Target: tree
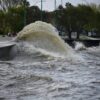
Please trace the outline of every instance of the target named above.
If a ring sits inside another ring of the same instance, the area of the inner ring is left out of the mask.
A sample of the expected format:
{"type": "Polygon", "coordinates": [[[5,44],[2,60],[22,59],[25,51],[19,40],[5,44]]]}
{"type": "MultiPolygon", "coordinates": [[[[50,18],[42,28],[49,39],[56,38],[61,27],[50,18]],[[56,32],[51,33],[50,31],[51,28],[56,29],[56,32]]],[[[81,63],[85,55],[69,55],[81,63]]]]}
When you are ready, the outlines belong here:
{"type": "Polygon", "coordinates": [[[10,8],[20,6],[20,5],[29,6],[29,2],[26,0],[0,0],[0,8],[4,11],[6,11],[10,8]]]}
{"type": "Polygon", "coordinates": [[[19,32],[24,26],[24,10],[25,10],[23,6],[21,6],[16,8],[12,7],[14,8],[9,8],[7,13],[6,14],[6,23],[7,23],[6,27],[9,26],[11,31],[17,33],[15,32],[19,32]]]}
{"type": "Polygon", "coordinates": [[[41,10],[37,7],[39,6],[32,6],[28,8],[26,12],[27,12],[27,17],[26,15],[27,21],[26,19],[27,24],[31,23],[37,20],[40,20],[41,16],[40,18],[41,14],[41,10]]]}
{"type": "Polygon", "coordinates": [[[0,34],[3,34],[4,33],[5,25],[5,14],[1,9],[0,12],[0,34]]]}
{"type": "Polygon", "coordinates": [[[24,22],[25,12],[26,10],[29,6],[29,2],[26,0],[0,0],[0,9],[1,7],[0,14],[0,33],[8,34],[6,33],[11,32],[15,32],[15,33],[21,30],[24,26],[24,22]]]}
{"type": "Polygon", "coordinates": [[[74,31],[78,33],[77,35],[77,39],[79,39],[80,33],[82,33],[82,30],[91,31],[94,29],[99,30],[100,30],[100,22],[99,24],[100,20],[100,12],[98,10],[96,11],[91,8],[91,6],[87,5],[82,5],[74,6],[69,3],[66,3],[66,8],[59,7],[56,11],[54,11],[56,14],[56,27],[57,25],[59,30],[60,26],[62,26],[66,30],[68,34],[70,39],[71,39],[71,32],[74,31]]]}

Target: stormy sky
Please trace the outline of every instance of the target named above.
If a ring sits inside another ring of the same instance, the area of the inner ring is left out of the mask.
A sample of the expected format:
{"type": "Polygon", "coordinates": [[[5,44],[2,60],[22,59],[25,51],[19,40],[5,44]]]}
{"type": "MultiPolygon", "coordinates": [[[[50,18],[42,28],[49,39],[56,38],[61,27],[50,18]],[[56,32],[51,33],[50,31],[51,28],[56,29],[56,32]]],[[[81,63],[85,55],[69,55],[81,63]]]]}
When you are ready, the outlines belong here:
{"type": "MultiPolygon", "coordinates": [[[[55,1],[57,1],[57,6],[61,4],[61,1],[62,1],[63,7],[67,1],[68,2],[69,2],[73,4],[73,5],[82,4],[90,4],[91,3],[100,4],[100,0],[57,0],[55,1]]],[[[47,0],[43,0],[43,10],[47,10],[50,11],[54,10],[55,6],[54,7],[54,2],[55,0],[47,0]]],[[[41,5],[40,1],[42,0],[28,0],[30,3],[30,5],[36,5],[40,7],[40,3],[41,5]]]]}

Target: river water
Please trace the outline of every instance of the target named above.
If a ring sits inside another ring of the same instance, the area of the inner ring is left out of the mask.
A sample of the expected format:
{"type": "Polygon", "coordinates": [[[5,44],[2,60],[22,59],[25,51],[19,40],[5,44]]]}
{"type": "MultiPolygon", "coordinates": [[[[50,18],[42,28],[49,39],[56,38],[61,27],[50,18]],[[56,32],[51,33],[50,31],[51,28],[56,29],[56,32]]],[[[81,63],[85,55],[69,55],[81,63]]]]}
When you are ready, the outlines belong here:
{"type": "MultiPolygon", "coordinates": [[[[58,35],[55,28],[51,25],[43,22],[38,21],[27,26],[22,30],[14,40],[17,40],[16,44],[16,48],[12,49],[16,51],[14,59],[7,61],[0,61],[0,100],[100,100],[100,46],[96,47],[86,48],[82,51],[76,51],[71,48],[67,43],[65,44],[61,38],[58,35]]],[[[79,46],[76,47],[79,48],[79,46]]]]}
{"type": "Polygon", "coordinates": [[[77,52],[83,59],[84,57],[84,61],[78,61],[74,62],[65,58],[66,59],[58,58],[51,58],[46,56],[40,55],[35,56],[37,55],[32,56],[23,54],[18,54],[13,60],[7,61],[0,61],[0,100],[100,100],[100,47],[91,47],[86,50],[77,52]]]}

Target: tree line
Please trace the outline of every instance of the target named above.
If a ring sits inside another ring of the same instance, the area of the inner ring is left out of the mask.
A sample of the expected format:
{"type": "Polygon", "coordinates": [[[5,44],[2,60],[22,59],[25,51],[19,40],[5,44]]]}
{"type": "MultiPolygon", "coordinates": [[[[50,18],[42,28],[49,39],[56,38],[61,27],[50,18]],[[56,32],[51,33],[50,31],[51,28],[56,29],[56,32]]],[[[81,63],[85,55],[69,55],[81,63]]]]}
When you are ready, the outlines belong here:
{"type": "MultiPolygon", "coordinates": [[[[71,32],[78,32],[76,33],[80,34],[82,31],[86,31],[86,32],[95,30],[98,34],[99,36],[100,34],[100,5],[98,6],[94,4],[86,5],[81,4],[77,6],[74,6],[70,3],[66,3],[65,7],[64,7],[61,5],[59,5],[59,7],[53,11],[52,12],[42,11],[41,10],[38,6],[30,6],[29,2],[26,0],[0,0],[0,34],[8,34],[8,32],[15,33],[19,32],[24,26],[29,24],[35,21],[40,20],[51,23],[60,31],[65,31],[63,32],[68,33],[70,39],[71,37],[71,32]],[[41,18],[42,15],[42,20],[41,18]]],[[[77,38],[79,38],[79,36],[78,34],[77,38]]]]}
{"type": "Polygon", "coordinates": [[[67,32],[65,33],[68,33],[70,39],[71,37],[71,32],[76,32],[78,33],[77,38],[79,38],[80,33],[85,32],[85,33],[89,32],[94,31],[98,34],[99,37],[100,35],[100,6],[97,7],[97,6],[93,4],[89,5],[85,5],[81,4],[83,5],[79,4],[78,6],[74,6],[70,3],[66,3],[66,7],[64,9],[63,6],[60,5],[57,10],[54,11],[54,13],[56,21],[54,21],[58,24],[56,24],[58,28],[58,30],[64,31],[63,30],[67,32]]]}

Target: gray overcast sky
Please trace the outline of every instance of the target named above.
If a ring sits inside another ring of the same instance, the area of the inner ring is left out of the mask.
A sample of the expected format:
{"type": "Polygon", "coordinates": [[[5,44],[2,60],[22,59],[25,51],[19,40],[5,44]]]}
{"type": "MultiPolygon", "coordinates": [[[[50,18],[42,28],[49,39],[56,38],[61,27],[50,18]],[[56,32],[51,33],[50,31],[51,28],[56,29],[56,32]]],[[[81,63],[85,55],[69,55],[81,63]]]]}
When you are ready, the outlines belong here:
{"type": "MultiPolygon", "coordinates": [[[[66,2],[69,2],[73,4],[74,5],[76,5],[80,3],[86,3],[84,4],[89,3],[93,3],[100,4],[100,0],[62,0],[63,1],[63,5],[65,5],[66,2]]],[[[43,10],[47,10],[50,11],[54,10],[54,2],[55,0],[43,0],[44,1],[43,4],[43,10]]],[[[40,2],[41,0],[28,0],[30,3],[30,5],[36,5],[40,7],[40,2]]],[[[55,1],[57,1],[57,7],[60,3],[61,5],[61,0],[57,0],[55,1]]]]}

